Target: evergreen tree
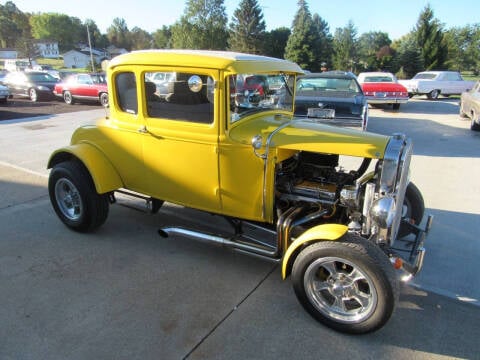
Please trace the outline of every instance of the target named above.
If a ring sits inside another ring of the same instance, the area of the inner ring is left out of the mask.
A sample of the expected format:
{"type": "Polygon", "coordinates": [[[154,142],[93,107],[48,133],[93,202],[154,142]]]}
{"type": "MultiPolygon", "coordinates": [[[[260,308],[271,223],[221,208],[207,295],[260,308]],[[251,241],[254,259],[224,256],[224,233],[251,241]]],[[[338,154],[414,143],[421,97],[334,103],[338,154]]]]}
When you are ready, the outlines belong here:
{"type": "Polygon", "coordinates": [[[397,73],[397,77],[400,79],[404,79],[413,77],[417,73],[424,70],[423,64],[424,62],[421,52],[416,42],[414,33],[410,33],[395,42],[392,46],[396,50],[397,54],[394,63],[394,69],[399,69],[400,73],[397,73]]]}
{"type": "Polygon", "coordinates": [[[288,39],[285,51],[285,58],[296,63],[305,70],[316,71],[320,68],[320,62],[318,58],[318,54],[317,47],[320,41],[319,36],[314,26],[311,13],[305,0],[298,0],[298,9],[295,15],[292,25],[292,31],[288,39]]]}
{"type": "Polygon", "coordinates": [[[224,0],[188,0],[183,14],[179,20],[172,27],[172,44],[174,48],[208,49],[215,50],[225,50],[227,47],[227,40],[228,38],[227,25],[228,20],[224,4],[224,0]]]}
{"type": "Polygon", "coordinates": [[[0,47],[6,47],[13,48],[18,41],[25,38],[31,38],[31,27],[30,27],[28,15],[19,10],[13,2],[7,1],[4,6],[0,4],[0,47]]]}
{"type": "Polygon", "coordinates": [[[286,27],[281,27],[266,33],[265,38],[265,44],[269,45],[264,47],[264,53],[265,55],[277,58],[283,58],[284,56],[286,45],[289,37],[291,33],[290,29],[286,27]]]}
{"type": "Polygon", "coordinates": [[[229,48],[234,51],[256,54],[262,52],[265,36],[265,29],[266,27],[262,11],[258,4],[257,0],[242,0],[237,8],[234,12],[232,21],[230,24],[229,35],[229,48]]]}
{"type": "Polygon", "coordinates": [[[414,31],[416,40],[422,54],[424,61],[424,67],[426,70],[441,69],[445,66],[445,62],[447,58],[447,45],[444,39],[443,30],[441,25],[438,20],[434,18],[433,10],[428,4],[421,13],[418,20],[414,31]]]}
{"type": "Polygon", "coordinates": [[[350,20],[345,28],[336,28],[333,43],[334,52],[333,59],[333,64],[335,69],[355,72],[358,65],[357,42],[357,31],[352,21],[350,20]]]}
{"type": "Polygon", "coordinates": [[[107,30],[107,35],[109,42],[119,48],[124,48],[131,51],[130,33],[126,21],[122,18],[114,18],[111,26],[107,30]]]}
{"type": "Polygon", "coordinates": [[[312,19],[314,30],[317,34],[318,37],[316,46],[315,47],[315,53],[316,61],[315,66],[312,67],[312,71],[319,71],[322,63],[329,69],[332,65],[333,42],[333,38],[330,33],[328,23],[324,20],[316,13],[314,13],[312,19]]]}

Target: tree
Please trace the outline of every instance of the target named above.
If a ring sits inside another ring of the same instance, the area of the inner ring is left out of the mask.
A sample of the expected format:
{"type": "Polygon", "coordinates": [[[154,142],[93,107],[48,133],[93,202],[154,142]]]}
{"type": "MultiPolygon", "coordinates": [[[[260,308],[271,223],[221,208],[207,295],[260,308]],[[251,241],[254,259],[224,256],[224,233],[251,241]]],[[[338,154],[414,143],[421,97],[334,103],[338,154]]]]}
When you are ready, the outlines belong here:
{"type": "Polygon", "coordinates": [[[334,50],[333,61],[334,68],[340,70],[347,70],[355,72],[358,65],[357,42],[357,31],[352,21],[350,20],[346,27],[336,29],[333,41],[333,46],[334,50]]]}
{"type": "Polygon", "coordinates": [[[107,37],[110,43],[114,45],[119,48],[124,48],[131,51],[130,33],[126,21],[122,18],[114,18],[111,26],[107,30],[107,37]]]}
{"type": "Polygon", "coordinates": [[[393,43],[392,47],[396,50],[397,54],[393,65],[392,72],[401,71],[396,75],[400,79],[411,78],[417,73],[424,70],[423,63],[424,65],[423,57],[415,39],[415,34],[411,32],[393,43]]]}
{"type": "Polygon", "coordinates": [[[480,24],[476,24],[472,25],[467,25],[463,27],[450,28],[445,34],[445,38],[448,46],[448,58],[447,63],[451,69],[455,69],[459,71],[466,70],[472,71],[477,74],[480,70],[480,24]]]}
{"type": "Polygon", "coordinates": [[[172,35],[171,31],[171,27],[164,25],[163,25],[161,29],[156,30],[156,31],[153,35],[153,39],[155,48],[166,49],[170,48],[172,47],[171,40],[172,35]]]}
{"type": "Polygon", "coordinates": [[[228,20],[224,4],[224,0],[188,0],[183,14],[180,19],[172,27],[172,44],[174,48],[208,49],[215,50],[225,50],[227,47],[227,40],[228,38],[227,25],[228,20]]]}
{"type": "Polygon", "coordinates": [[[265,55],[277,58],[283,58],[285,53],[286,44],[291,33],[289,28],[285,27],[281,27],[265,33],[265,44],[268,44],[268,46],[264,46],[264,52],[263,50],[264,55],[265,55]]]}
{"type": "Polygon", "coordinates": [[[440,22],[434,18],[433,10],[428,4],[421,13],[417,22],[414,32],[416,41],[420,49],[424,62],[424,67],[426,70],[439,69],[443,68],[447,59],[447,45],[444,39],[443,30],[440,22]]]}
{"type": "Polygon", "coordinates": [[[90,33],[90,40],[92,48],[103,49],[108,47],[109,43],[108,39],[106,35],[101,33],[98,27],[94,21],[90,19],[86,19],[83,25],[84,25],[83,33],[84,34],[84,43],[88,43],[88,32],[90,33]],[[89,29],[87,33],[87,28],[89,29]]]}
{"type": "Polygon", "coordinates": [[[18,57],[28,59],[30,66],[32,66],[32,61],[40,56],[40,51],[36,43],[35,39],[26,37],[24,39],[23,37],[18,39],[15,45],[15,47],[18,53],[18,57]]]}
{"type": "Polygon", "coordinates": [[[318,34],[317,44],[315,44],[315,56],[317,60],[315,66],[313,67],[314,71],[319,71],[319,63],[321,68],[323,63],[327,68],[330,68],[332,64],[333,42],[333,38],[330,33],[328,23],[324,20],[316,13],[312,15],[312,19],[314,30],[318,34]]]}
{"type": "Polygon", "coordinates": [[[384,69],[385,63],[388,57],[392,55],[392,52],[389,46],[391,41],[387,33],[383,32],[368,32],[361,35],[358,40],[358,55],[359,61],[365,70],[371,71],[384,69]]]}
{"type": "Polygon", "coordinates": [[[0,4],[0,47],[14,47],[18,40],[24,37],[31,37],[31,30],[28,17],[27,15],[19,10],[13,2],[7,1],[4,6],[0,4]]]}
{"type": "Polygon", "coordinates": [[[262,52],[264,43],[266,26],[263,17],[262,11],[258,4],[257,0],[242,0],[237,8],[234,12],[232,21],[230,24],[229,35],[229,48],[234,51],[256,54],[262,52]]]}
{"type": "Polygon", "coordinates": [[[38,39],[49,39],[58,41],[59,47],[61,51],[69,50],[78,43],[85,40],[86,34],[84,31],[84,26],[78,18],[74,17],[70,17],[64,14],[52,13],[41,13],[37,14],[31,15],[30,20],[33,38],[38,39]]]}
{"type": "Polygon", "coordinates": [[[298,0],[298,9],[295,15],[292,25],[292,31],[288,39],[285,51],[285,58],[296,63],[305,70],[316,71],[320,68],[320,63],[316,46],[319,44],[319,35],[314,26],[311,13],[305,0],[298,0]]]}
{"type": "Polygon", "coordinates": [[[153,37],[149,33],[144,30],[137,27],[134,27],[131,31],[129,35],[131,46],[131,50],[136,50],[149,49],[153,48],[153,37]]]}

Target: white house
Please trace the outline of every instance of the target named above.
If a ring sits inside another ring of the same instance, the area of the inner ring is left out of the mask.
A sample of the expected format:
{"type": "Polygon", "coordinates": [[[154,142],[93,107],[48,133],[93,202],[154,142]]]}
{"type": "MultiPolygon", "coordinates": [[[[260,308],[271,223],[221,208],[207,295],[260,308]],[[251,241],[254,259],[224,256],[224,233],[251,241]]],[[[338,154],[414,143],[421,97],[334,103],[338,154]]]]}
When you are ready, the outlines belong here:
{"type": "Polygon", "coordinates": [[[58,43],[57,41],[48,40],[42,39],[44,40],[37,40],[35,43],[39,51],[39,57],[46,58],[51,58],[58,59],[60,56],[59,52],[58,43]]]}
{"type": "MultiPolygon", "coordinates": [[[[91,60],[90,52],[88,48],[87,49],[77,50],[71,50],[63,54],[64,66],[68,68],[86,68],[91,60]]],[[[95,63],[100,64],[106,57],[104,52],[92,49],[92,56],[95,63]]]]}

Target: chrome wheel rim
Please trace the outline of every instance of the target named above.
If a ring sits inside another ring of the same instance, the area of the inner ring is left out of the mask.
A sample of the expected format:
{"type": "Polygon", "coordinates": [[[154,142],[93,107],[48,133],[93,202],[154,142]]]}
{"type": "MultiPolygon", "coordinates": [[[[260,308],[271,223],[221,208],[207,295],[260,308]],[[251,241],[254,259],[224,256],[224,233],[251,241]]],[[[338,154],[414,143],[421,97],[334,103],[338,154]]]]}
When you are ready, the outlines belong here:
{"type": "Polygon", "coordinates": [[[349,323],[355,323],[363,320],[369,317],[374,312],[378,302],[378,296],[372,280],[363,270],[353,263],[341,258],[335,257],[328,257],[315,260],[307,267],[304,278],[304,287],[309,300],[316,309],[328,317],[340,322],[349,323]]]}
{"type": "Polygon", "coordinates": [[[79,192],[75,185],[68,179],[62,178],[55,185],[55,198],[59,208],[61,212],[64,216],[70,220],[78,220],[82,216],[83,212],[83,203],[79,192]]]}
{"type": "Polygon", "coordinates": [[[36,101],[37,99],[37,94],[36,90],[32,89],[30,89],[29,96],[32,101],[36,101]]]}

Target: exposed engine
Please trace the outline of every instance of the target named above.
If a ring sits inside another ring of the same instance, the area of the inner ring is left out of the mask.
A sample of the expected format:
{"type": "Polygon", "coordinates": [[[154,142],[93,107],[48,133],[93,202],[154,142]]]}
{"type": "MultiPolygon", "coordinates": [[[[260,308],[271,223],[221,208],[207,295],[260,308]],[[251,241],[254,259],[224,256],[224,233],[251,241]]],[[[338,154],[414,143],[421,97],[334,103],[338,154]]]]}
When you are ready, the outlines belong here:
{"type": "Polygon", "coordinates": [[[339,167],[339,155],[334,155],[313,153],[309,152],[300,152],[294,156],[278,164],[276,176],[277,208],[280,213],[287,208],[303,203],[311,206],[312,211],[323,210],[323,218],[328,218],[330,222],[335,219],[341,223],[349,223],[353,216],[357,222],[361,216],[359,212],[360,203],[357,179],[364,174],[370,163],[370,159],[365,159],[358,170],[346,171],[339,167]]]}

